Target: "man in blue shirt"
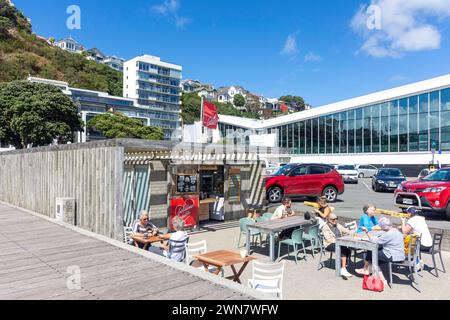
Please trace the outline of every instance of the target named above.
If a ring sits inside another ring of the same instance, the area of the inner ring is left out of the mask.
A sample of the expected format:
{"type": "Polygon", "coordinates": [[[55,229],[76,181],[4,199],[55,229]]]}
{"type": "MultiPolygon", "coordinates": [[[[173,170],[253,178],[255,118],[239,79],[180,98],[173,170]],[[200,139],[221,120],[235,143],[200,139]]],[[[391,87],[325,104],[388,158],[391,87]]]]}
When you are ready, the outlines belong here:
{"type": "Polygon", "coordinates": [[[376,207],[374,205],[368,204],[363,207],[363,213],[360,218],[359,229],[358,227],[358,232],[370,231],[375,230],[380,230],[379,226],[377,225],[379,224],[378,220],[375,216],[376,211],[376,207]]]}

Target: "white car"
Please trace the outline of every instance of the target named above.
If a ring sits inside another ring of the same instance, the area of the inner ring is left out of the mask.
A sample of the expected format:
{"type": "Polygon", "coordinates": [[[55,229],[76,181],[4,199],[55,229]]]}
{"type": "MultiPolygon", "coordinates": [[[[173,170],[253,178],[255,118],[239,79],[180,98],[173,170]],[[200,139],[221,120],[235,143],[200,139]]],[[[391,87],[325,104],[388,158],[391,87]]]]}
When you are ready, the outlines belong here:
{"type": "Polygon", "coordinates": [[[358,177],[359,173],[356,169],[354,165],[338,165],[336,166],[335,167],[336,171],[343,177],[344,181],[345,182],[349,182],[353,183],[358,184],[358,177]]]}

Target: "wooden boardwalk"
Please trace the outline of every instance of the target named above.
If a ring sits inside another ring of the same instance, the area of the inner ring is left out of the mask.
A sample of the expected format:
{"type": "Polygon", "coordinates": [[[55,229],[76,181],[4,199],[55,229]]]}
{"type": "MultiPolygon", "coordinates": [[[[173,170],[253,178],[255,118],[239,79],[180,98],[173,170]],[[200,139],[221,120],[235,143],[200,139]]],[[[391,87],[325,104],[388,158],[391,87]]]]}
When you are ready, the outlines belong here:
{"type": "Polygon", "coordinates": [[[160,299],[181,300],[209,299],[226,300],[248,300],[253,298],[230,288],[216,284],[189,273],[171,267],[96,239],[81,234],[22,211],[0,204],[0,299],[81,299],[85,300],[108,299],[139,299],[156,300],[160,299]],[[67,272],[74,266],[81,269],[81,289],[69,289],[67,285],[69,277],[74,274],[67,272]]]}

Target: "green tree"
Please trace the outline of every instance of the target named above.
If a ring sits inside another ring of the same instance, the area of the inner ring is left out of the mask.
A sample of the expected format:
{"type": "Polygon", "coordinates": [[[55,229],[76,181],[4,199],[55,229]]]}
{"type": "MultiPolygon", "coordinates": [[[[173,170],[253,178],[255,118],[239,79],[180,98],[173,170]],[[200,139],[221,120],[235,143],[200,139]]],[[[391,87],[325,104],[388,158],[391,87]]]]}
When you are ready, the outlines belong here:
{"type": "Polygon", "coordinates": [[[192,124],[196,121],[200,121],[201,105],[201,97],[196,93],[183,93],[181,99],[182,103],[181,108],[181,115],[184,124],[192,124]]]}
{"type": "Polygon", "coordinates": [[[301,111],[305,110],[305,102],[303,98],[299,96],[298,96],[286,95],[288,96],[283,96],[278,99],[284,102],[292,109],[296,111],[301,111]]]}
{"type": "Polygon", "coordinates": [[[141,120],[127,117],[120,113],[116,112],[109,112],[104,114],[99,115],[92,119],[87,124],[88,128],[99,132],[108,139],[119,138],[129,138],[153,140],[164,140],[164,133],[162,129],[157,127],[149,126],[144,125],[141,120]]]}
{"type": "Polygon", "coordinates": [[[4,143],[13,145],[17,149],[26,148],[30,143],[33,147],[48,145],[52,143],[55,138],[60,143],[66,143],[73,140],[73,133],[79,131],[83,131],[83,123],[81,118],[78,113],[77,105],[68,97],[61,92],[57,87],[49,85],[31,83],[27,81],[16,81],[9,83],[0,84],[0,140],[4,143]]]}
{"type": "Polygon", "coordinates": [[[11,29],[14,27],[11,21],[5,17],[0,16],[0,39],[4,40],[10,36],[9,31],[11,29]]]}
{"type": "Polygon", "coordinates": [[[245,106],[246,105],[246,101],[244,97],[240,94],[236,94],[234,97],[233,102],[234,106],[241,108],[245,106]]]}
{"type": "Polygon", "coordinates": [[[54,37],[51,37],[48,39],[51,44],[53,45],[56,41],[54,37]]]}

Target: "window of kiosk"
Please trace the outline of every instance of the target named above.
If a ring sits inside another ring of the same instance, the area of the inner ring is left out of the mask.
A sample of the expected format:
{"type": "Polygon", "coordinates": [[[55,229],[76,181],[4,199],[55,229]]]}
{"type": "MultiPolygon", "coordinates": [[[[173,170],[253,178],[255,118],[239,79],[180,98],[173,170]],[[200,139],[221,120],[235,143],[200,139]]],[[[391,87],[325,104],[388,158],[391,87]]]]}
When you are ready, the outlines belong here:
{"type": "Polygon", "coordinates": [[[217,197],[223,197],[224,193],[224,172],[223,167],[219,167],[215,170],[204,170],[200,171],[200,199],[214,198],[217,197]]]}

